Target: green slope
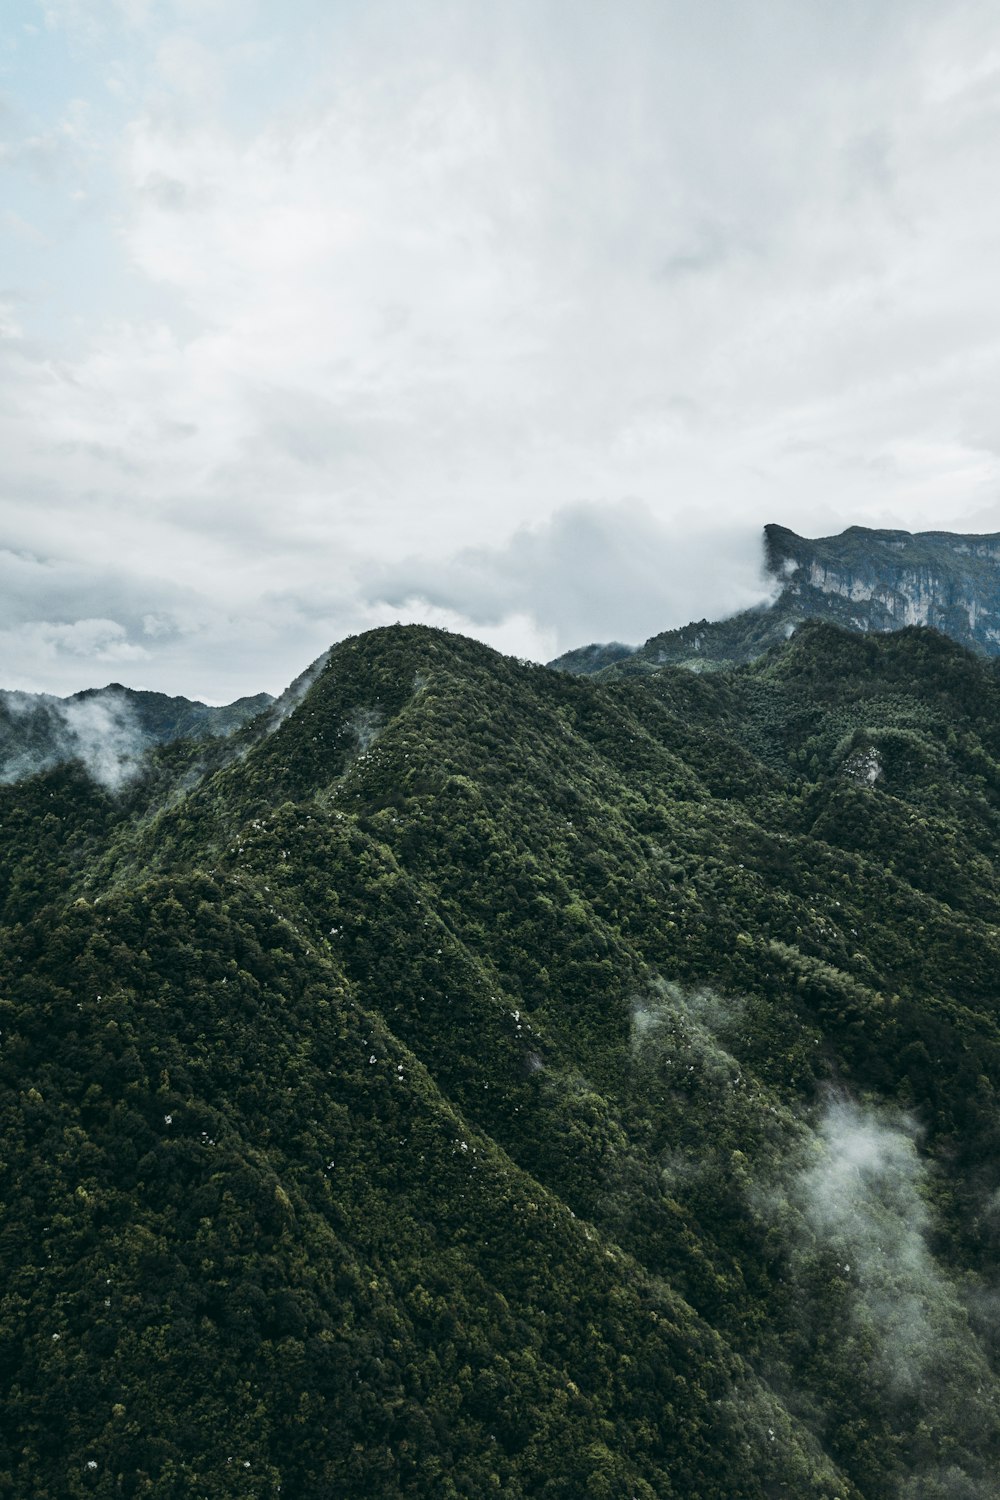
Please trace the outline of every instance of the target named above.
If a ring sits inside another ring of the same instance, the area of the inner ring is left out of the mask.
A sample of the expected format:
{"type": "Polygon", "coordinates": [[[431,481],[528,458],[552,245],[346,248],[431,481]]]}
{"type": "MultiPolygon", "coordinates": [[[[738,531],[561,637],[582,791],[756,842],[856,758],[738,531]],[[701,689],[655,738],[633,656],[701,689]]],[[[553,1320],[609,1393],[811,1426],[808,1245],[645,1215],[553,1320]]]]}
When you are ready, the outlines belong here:
{"type": "Polygon", "coordinates": [[[596,683],[517,664],[467,640],[399,626],[342,643],[277,729],[239,733],[224,752],[173,744],[118,796],[63,768],[1,792],[4,857],[0,1053],[4,1079],[0,1475],[11,1495],[370,1495],[978,1497],[994,1494],[999,1422],[994,1282],[999,1231],[997,962],[1000,957],[1000,683],[993,667],[925,630],[872,639],[814,626],[750,668],[700,677],[678,669],[596,683]]]}

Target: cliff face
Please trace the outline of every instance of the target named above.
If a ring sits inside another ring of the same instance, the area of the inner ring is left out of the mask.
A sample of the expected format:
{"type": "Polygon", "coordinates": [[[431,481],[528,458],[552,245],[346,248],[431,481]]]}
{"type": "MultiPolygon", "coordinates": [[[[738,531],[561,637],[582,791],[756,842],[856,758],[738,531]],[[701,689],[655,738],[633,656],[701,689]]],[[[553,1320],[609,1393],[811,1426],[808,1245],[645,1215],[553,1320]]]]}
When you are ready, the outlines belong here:
{"type": "Polygon", "coordinates": [[[582,675],[591,675],[611,666],[616,675],[650,671],[668,663],[701,670],[747,663],[789,637],[804,620],[826,621],[857,632],[890,632],[910,626],[930,626],[980,655],[1000,656],[1000,534],[966,535],[944,532],[912,533],[855,526],[834,537],[809,539],[771,523],[764,528],[766,570],[776,580],[774,600],[721,621],[702,620],[655,635],[627,657],[610,657],[606,648],[591,647],[569,653],[551,665],[582,675]]]}
{"type": "Polygon", "coordinates": [[[852,527],[837,537],[807,540],[778,525],[764,527],[768,570],[784,583],[782,599],[786,606],[796,600],[804,617],[830,619],[856,629],[887,631],[911,625],[929,625],[981,654],[1000,655],[1000,535],[968,536],[944,532],[911,533],[852,527]]]}

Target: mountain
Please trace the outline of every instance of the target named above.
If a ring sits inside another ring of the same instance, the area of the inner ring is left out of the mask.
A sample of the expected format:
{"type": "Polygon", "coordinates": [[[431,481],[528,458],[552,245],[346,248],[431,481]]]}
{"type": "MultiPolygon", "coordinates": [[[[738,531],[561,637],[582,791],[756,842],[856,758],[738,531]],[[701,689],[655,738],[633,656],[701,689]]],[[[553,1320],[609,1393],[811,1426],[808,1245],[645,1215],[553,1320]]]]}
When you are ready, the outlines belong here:
{"type": "Polygon", "coordinates": [[[114,682],[103,689],[85,690],[66,698],[0,689],[0,782],[18,781],[25,776],[78,759],[105,785],[114,786],[136,773],[142,758],[150,748],[181,738],[199,739],[227,735],[268,708],[275,700],[265,692],[222,707],[148,691],[133,690],[114,682]]]}
{"type": "Polygon", "coordinates": [[[729,1500],[982,1500],[996,1494],[1000,1385],[996,1266],[1000,1239],[1000,668],[926,628],[866,636],[819,623],[746,668],[700,675],[675,668],[596,681],[519,663],[474,642],[422,627],[392,627],[339,643],[283,703],[223,740],[162,743],[114,789],[69,762],[0,789],[0,1492],[14,1496],[510,1497],[729,1500]]]}
{"type": "Polygon", "coordinates": [[[548,664],[552,668],[571,672],[576,675],[594,675],[607,667],[613,666],[636,655],[636,648],[620,642],[593,644],[571,650],[548,664]]]}
{"type": "Polygon", "coordinates": [[[1000,535],[961,535],[943,532],[876,531],[853,526],[837,537],[809,541],[782,527],[765,526],[767,567],[772,576],[784,580],[786,594],[799,601],[803,617],[826,618],[859,630],[894,630],[909,625],[927,625],[939,630],[970,649],[993,657],[1000,653],[1000,535]]]}
{"type": "Polygon", "coordinates": [[[749,662],[786,638],[805,620],[822,620],[858,631],[894,631],[913,624],[933,627],[980,655],[1000,656],[1000,534],[964,535],[945,532],[912,533],[852,526],[837,536],[812,540],[772,523],[764,527],[766,572],[775,582],[774,600],[721,621],[704,620],[657,634],[633,652],[619,645],[580,647],[550,664],[584,676],[627,661],[626,671],[642,671],[672,663],[703,669],[749,662]]]}

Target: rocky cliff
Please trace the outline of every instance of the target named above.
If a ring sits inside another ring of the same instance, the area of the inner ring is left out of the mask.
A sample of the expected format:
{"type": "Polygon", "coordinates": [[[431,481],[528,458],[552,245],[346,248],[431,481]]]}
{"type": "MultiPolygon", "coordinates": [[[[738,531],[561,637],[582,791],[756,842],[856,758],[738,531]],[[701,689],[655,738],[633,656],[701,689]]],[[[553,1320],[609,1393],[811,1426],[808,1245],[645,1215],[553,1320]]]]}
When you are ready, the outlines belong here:
{"type": "MultiPolygon", "coordinates": [[[[930,626],[981,655],[1000,656],[1000,534],[967,535],[938,531],[918,533],[853,526],[833,537],[807,539],[778,524],[764,527],[765,565],[775,584],[775,600],[722,621],[703,620],[658,634],[616,665],[615,671],[646,671],[671,662],[700,669],[748,662],[788,637],[804,620],[823,620],[855,631],[892,631],[911,626],[930,626]]],[[[582,675],[601,670],[611,662],[601,647],[593,647],[570,653],[552,664],[582,675]]]]}
{"type": "Polygon", "coordinates": [[[1000,655],[1000,536],[928,532],[916,534],[851,527],[837,537],[808,540],[781,526],[764,527],[768,571],[784,582],[784,594],[799,601],[809,617],[833,617],[860,630],[890,630],[912,625],[930,625],[974,650],[989,655],[1000,655]]]}

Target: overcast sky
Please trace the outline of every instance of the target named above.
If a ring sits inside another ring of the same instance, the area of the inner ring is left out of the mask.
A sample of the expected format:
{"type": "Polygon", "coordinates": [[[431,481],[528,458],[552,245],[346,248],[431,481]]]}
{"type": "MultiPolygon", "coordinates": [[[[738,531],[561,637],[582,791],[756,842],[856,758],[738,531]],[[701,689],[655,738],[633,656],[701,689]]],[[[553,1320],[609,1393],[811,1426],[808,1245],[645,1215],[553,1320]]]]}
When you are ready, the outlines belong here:
{"type": "Polygon", "coordinates": [[[335,638],[396,619],[438,622],[539,660],[595,638],[639,641],[661,628],[732,611],[761,597],[759,528],[772,519],[814,536],[852,524],[1000,531],[1000,8],[986,0],[282,0],[5,0],[0,49],[0,686],[64,692],[113,680],[218,700],[283,685],[335,638]]]}

